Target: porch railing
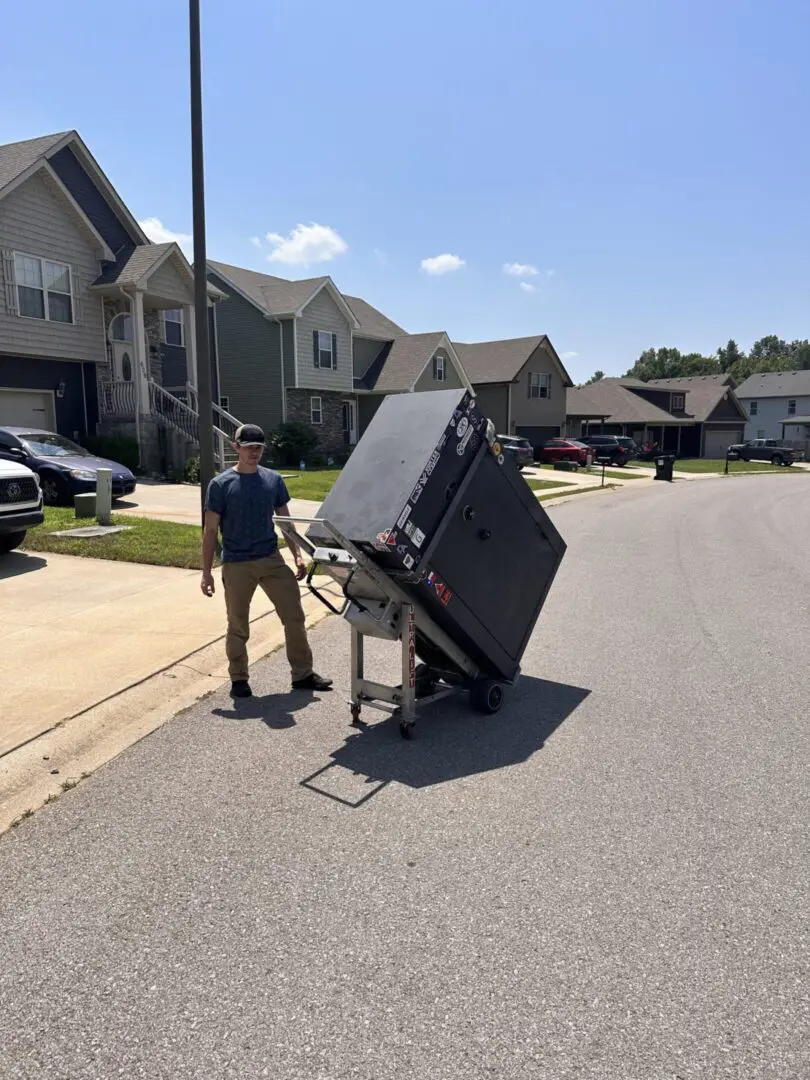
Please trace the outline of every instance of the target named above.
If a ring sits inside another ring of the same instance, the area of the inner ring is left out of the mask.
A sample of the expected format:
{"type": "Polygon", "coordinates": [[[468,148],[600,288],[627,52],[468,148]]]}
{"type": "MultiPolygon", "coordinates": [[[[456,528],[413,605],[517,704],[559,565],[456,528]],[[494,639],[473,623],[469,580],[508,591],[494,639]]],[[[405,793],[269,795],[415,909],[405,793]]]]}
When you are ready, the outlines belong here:
{"type": "Polygon", "coordinates": [[[102,384],[99,404],[102,415],[129,418],[134,417],[137,405],[136,400],[136,387],[133,381],[116,380],[112,382],[102,384]]]}
{"type": "Polygon", "coordinates": [[[150,379],[149,385],[150,413],[162,419],[181,433],[192,442],[199,442],[199,416],[193,409],[150,379]]]}
{"type": "MultiPolygon", "coordinates": [[[[228,442],[234,442],[236,432],[241,424],[239,420],[216,403],[212,401],[213,422],[216,429],[222,432],[228,442]]],[[[197,388],[186,382],[186,399],[195,412],[199,413],[199,400],[197,388]]]]}

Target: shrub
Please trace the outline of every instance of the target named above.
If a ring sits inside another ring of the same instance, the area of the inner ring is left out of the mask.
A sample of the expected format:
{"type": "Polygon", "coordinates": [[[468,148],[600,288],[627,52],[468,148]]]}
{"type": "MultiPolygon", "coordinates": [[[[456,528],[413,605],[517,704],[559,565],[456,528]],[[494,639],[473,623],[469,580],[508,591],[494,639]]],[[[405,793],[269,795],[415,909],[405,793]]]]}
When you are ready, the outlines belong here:
{"type": "Polygon", "coordinates": [[[84,438],[82,445],[93,454],[119,463],[134,472],[138,470],[138,462],[139,454],[137,440],[123,434],[110,434],[108,435],[89,435],[84,438]]]}
{"type": "Polygon", "coordinates": [[[280,424],[271,434],[269,441],[271,449],[276,457],[282,465],[288,467],[297,466],[302,459],[307,461],[317,445],[318,439],[316,434],[310,426],[297,420],[280,424]]]}
{"type": "Polygon", "coordinates": [[[200,465],[199,458],[189,458],[185,465],[184,474],[184,478],[187,483],[196,484],[200,484],[200,465]]]}

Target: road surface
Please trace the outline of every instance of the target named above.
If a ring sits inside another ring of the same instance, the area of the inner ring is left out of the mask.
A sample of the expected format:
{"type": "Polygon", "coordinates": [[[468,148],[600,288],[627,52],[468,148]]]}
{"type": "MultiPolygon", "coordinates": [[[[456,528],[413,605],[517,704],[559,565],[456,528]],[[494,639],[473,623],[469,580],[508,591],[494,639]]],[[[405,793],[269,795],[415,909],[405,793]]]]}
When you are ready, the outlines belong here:
{"type": "MultiPolygon", "coordinates": [[[[235,709],[222,692],[182,715],[0,841],[0,1078],[282,1080],[488,1080],[493,1077],[550,1080],[791,1080],[808,1075],[808,643],[810,639],[810,477],[754,476],[576,499],[551,511],[570,548],[525,660],[525,677],[498,718],[471,717],[463,705],[443,705],[419,724],[416,742],[403,743],[394,722],[351,735],[340,693],[312,702],[287,694],[284,658],[279,653],[254,672],[258,698],[235,709]]],[[[335,618],[313,636],[320,668],[346,683],[348,634],[335,618]]]]}

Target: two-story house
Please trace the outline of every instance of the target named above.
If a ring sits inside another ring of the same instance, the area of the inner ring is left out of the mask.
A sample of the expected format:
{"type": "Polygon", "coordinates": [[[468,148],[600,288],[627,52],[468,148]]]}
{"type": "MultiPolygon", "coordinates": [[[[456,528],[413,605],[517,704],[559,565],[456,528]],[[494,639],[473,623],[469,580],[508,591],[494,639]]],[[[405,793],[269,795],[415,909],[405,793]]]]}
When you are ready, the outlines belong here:
{"type": "Polygon", "coordinates": [[[573,383],[556,351],[546,335],[469,344],[455,343],[454,347],[475,390],[480,406],[493,422],[499,433],[520,435],[530,440],[536,449],[548,439],[563,434],[566,417],[566,394],[573,383]]]}
{"type": "Polygon", "coordinates": [[[228,296],[217,305],[214,318],[216,339],[216,382],[221,407],[271,430],[284,421],[300,421],[310,425],[318,435],[318,451],[324,454],[339,454],[355,444],[386,394],[470,385],[452,343],[444,332],[411,335],[364,300],[341,293],[329,276],[293,281],[209,260],[209,281],[228,296]]]}
{"type": "MultiPolygon", "coordinates": [[[[121,431],[138,439],[143,468],[156,470],[182,461],[195,446],[198,431],[194,400],[196,381],[193,272],[177,243],[152,245],[76,131],[0,146],[0,424],[52,430],[75,440],[103,431],[121,431]]],[[[233,431],[233,419],[220,414],[215,417],[220,444],[233,431]]],[[[211,301],[222,296],[212,287],[211,301]]]]}
{"type": "Polygon", "coordinates": [[[784,438],[793,443],[799,448],[807,450],[810,437],[810,370],[787,371],[753,374],[738,387],[736,393],[748,415],[745,433],[746,439],[757,438],[784,438]]]}

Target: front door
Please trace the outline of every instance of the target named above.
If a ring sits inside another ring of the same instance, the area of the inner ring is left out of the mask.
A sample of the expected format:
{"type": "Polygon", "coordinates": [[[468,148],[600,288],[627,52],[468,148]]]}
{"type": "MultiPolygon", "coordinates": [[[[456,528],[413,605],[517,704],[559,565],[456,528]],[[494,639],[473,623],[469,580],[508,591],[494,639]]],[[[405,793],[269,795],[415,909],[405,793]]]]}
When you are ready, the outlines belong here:
{"type": "Polygon", "coordinates": [[[342,405],[343,429],[344,441],[350,445],[355,445],[357,441],[356,410],[356,405],[354,401],[344,401],[342,405]]]}
{"type": "Polygon", "coordinates": [[[134,377],[134,351],[132,342],[114,341],[112,345],[113,359],[113,372],[114,380],[120,382],[132,382],[134,377]]]}

